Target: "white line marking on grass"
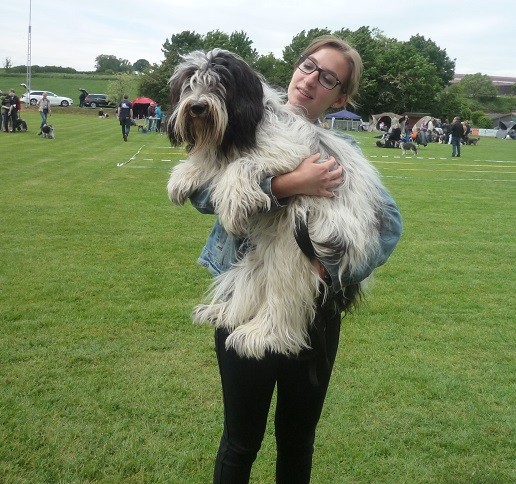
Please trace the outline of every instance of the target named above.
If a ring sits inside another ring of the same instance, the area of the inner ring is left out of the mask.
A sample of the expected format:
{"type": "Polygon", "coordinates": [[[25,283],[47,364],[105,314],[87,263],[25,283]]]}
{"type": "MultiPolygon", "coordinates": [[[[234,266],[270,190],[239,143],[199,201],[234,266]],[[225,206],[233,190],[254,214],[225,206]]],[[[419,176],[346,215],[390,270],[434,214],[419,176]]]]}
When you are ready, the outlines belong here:
{"type": "Polygon", "coordinates": [[[126,165],[135,159],[136,157],[141,151],[145,146],[146,145],[142,145],[139,149],[128,161],[120,163],[117,163],[117,167],[121,167],[126,165]]]}
{"type": "MultiPolygon", "coordinates": [[[[462,181],[460,182],[469,181],[487,182],[504,183],[512,183],[516,182],[516,180],[502,179],[496,179],[474,178],[439,178],[435,180],[442,181],[462,181]]],[[[382,178],[399,179],[414,179],[417,177],[410,176],[388,175],[382,175],[382,178]]]]}

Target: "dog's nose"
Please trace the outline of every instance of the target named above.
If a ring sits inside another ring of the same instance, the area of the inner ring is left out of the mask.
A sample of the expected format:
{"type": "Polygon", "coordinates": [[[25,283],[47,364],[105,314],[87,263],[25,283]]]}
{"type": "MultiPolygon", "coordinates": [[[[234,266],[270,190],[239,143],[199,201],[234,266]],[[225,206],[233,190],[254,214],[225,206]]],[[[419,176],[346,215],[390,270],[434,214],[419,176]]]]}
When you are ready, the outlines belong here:
{"type": "Polygon", "coordinates": [[[205,110],[206,109],[206,105],[203,103],[195,103],[190,106],[190,111],[192,115],[197,116],[201,115],[205,110]]]}

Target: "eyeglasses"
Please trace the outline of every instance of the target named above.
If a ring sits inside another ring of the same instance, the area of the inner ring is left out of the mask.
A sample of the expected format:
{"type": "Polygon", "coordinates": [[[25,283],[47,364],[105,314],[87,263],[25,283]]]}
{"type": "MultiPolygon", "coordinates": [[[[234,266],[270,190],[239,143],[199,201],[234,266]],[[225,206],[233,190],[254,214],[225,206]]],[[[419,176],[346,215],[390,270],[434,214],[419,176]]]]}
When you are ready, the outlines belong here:
{"type": "Polygon", "coordinates": [[[319,73],[318,77],[318,81],[321,86],[328,90],[332,90],[338,85],[343,84],[334,75],[327,71],[320,68],[313,60],[308,57],[301,55],[298,62],[298,67],[302,72],[306,74],[310,74],[316,71],[319,73]]]}

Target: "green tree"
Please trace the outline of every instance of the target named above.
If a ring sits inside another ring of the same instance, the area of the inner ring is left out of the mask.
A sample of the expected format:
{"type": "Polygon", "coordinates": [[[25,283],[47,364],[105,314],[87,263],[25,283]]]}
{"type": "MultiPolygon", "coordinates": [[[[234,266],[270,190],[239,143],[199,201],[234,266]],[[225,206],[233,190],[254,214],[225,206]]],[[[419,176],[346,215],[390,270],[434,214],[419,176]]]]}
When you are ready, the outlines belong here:
{"type": "Polygon", "coordinates": [[[287,63],[280,59],[277,59],[272,53],[266,54],[268,55],[259,56],[253,64],[253,66],[271,85],[281,89],[288,85],[292,72],[292,68],[287,63]]]}
{"type": "Polygon", "coordinates": [[[374,69],[379,52],[379,48],[385,45],[388,41],[384,34],[377,28],[372,29],[366,25],[354,31],[347,29],[338,30],[333,33],[345,40],[359,52],[364,66],[364,73],[374,69]]]}
{"type": "MultiPolygon", "coordinates": [[[[363,26],[354,31],[347,29],[338,30],[333,33],[346,40],[358,50],[364,63],[364,72],[359,92],[360,114],[367,115],[381,111],[394,111],[399,113],[407,111],[422,111],[431,112],[440,105],[447,112],[451,112],[460,106],[461,110],[466,109],[460,101],[454,106],[444,106],[456,101],[455,96],[438,96],[444,87],[448,85],[453,76],[454,62],[448,58],[446,51],[439,48],[434,42],[419,35],[413,37],[407,42],[401,42],[387,37],[378,29],[363,26]]],[[[273,54],[258,56],[250,40],[245,32],[235,32],[229,35],[218,30],[207,33],[204,37],[194,32],[186,31],[174,35],[164,43],[162,51],[165,55],[165,61],[160,65],[155,65],[146,72],[142,80],[142,91],[165,105],[168,95],[167,83],[182,54],[198,49],[203,50],[219,47],[235,52],[245,59],[273,85],[283,89],[287,87],[295,64],[300,54],[312,40],[322,35],[332,34],[329,29],[314,28],[295,35],[290,43],[283,50],[281,59],[275,58],[273,54]]]]}
{"type": "Polygon", "coordinates": [[[474,98],[487,100],[495,98],[497,96],[498,92],[490,77],[479,73],[469,75],[465,75],[458,84],[464,96],[468,98],[474,98]]]}
{"type": "Polygon", "coordinates": [[[293,38],[290,44],[283,49],[283,61],[293,68],[303,50],[316,38],[323,35],[327,35],[331,33],[331,31],[327,29],[312,29],[307,32],[304,30],[295,36],[293,38]]]}
{"type": "Polygon", "coordinates": [[[409,112],[428,112],[431,108],[440,89],[439,79],[436,68],[418,53],[415,48],[396,42],[389,42],[377,59],[377,76],[378,80],[376,102],[376,112],[391,111],[398,113],[409,112]]]}
{"type": "Polygon", "coordinates": [[[182,56],[192,51],[197,50],[207,51],[217,47],[235,52],[251,64],[258,58],[256,50],[252,48],[252,42],[244,32],[234,32],[230,35],[217,30],[209,32],[204,37],[195,32],[185,31],[175,35],[165,41],[162,48],[165,58],[164,62],[160,65],[155,65],[144,74],[141,86],[143,93],[162,103],[160,104],[166,105],[168,101],[168,81],[172,74],[174,69],[179,63],[182,56]]]}
{"type": "Polygon", "coordinates": [[[195,50],[203,50],[203,37],[195,32],[184,31],[171,36],[171,38],[166,40],[162,47],[162,51],[165,57],[161,65],[155,64],[144,73],[141,80],[141,93],[152,98],[164,106],[168,105],[168,82],[176,65],[180,62],[181,56],[195,50]]]}
{"type": "Polygon", "coordinates": [[[235,31],[230,35],[229,40],[228,50],[238,54],[245,60],[251,64],[257,59],[258,55],[257,51],[252,46],[252,40],[248,37],[246,33],[242,31],[235,31]]]}
{"type": "Polygon", "coordinates": [[[133,71],[139,72],[143,72],[145,70],[151,66],[149,65],[151,65],[149,61],[145,59],[139,59],[134,63],[132,67],[133,71]]]}
{"type": "Polygon", "coordinates": [[[111,73],[126,72],[130,72],[132,67],[131,63],[128,60],[119,58],[113,55],[98,55],[95,60],[95,68],[97,72],[111,73]]]}
{"type": "Polygon", "coordinates": [[[410,38],[409,41],[404,43],[405,45],[414,47],[419,54],[435,67],[442,88],[448,86],[454,77],[455,65],[455,61],[451,60],[448,56],[445,49],[440,49],[433,41],[418,34],[410,38]]]}
{"type": "Polygon", "coordinates": [[[473,125],[476,127],[484,129],[492,129],[493,127],[493,122],[491,118],[486,115],[483,115],[478,118],[476,123],[473,125]]]}
{"type": "Polygon", "coordinates": [[[444,121],[445,120],[451,121],[456,115],[462,115],[462,113],[467,106],[467,104],[460,91],[452,86],[439,92],[436,98],[436,101],[432,109],[433,114],[444,121]]]}
{"type": "Polygon", "coordinates": [[[162,51],[165,56],[164,64],[167,68],[172,70],[180,61],[181,56],[195,50],[199,50],[203,48],[203,37],[195,32],[185,31],[171,36],[170,40],[167,39],[163,45],[162,51]]]}
{"type": "Polygon", "coordinates": [[[228,34],[224,33],[218,30],[208,32],[202,41],[202,50],[208,51],[215,48],[219,48],[227,50],[230,50],[230,38],[228,34]]]}
{"type": "Polygon", "coordinates": [[[139,92],[139,86],[134,84],[139,77],[132,74],[126,73],[121,73],[116,76],[116,79],[108,83],[107,92],[110,97],[114,102],[119,103],[122,99],[125,93],[130,95],[130,96],[139,92]]]}

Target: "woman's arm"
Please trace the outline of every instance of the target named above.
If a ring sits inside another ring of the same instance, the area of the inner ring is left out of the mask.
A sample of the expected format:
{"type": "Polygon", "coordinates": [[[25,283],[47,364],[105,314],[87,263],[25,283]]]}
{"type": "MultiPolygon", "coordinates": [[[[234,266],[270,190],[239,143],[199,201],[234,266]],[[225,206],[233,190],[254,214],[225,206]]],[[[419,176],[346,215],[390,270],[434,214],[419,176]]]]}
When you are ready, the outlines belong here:
{"type": "Polygon", "coordinates": [[[318,163],[321,156],[318,152],[304,160],[296,169],[291,172],[276,176],[272,179],[271,186],[271,190],[274,196],[280,200],[296,195],[304,195],[330,197],[334,196],[333,190],[337,188],[343,181],[343,167],[337,164],[333,157],[329,157],[326,161],[318,163]]]}
{"type": "Polygon", "coordinates": [[[319,274],[324,278],[321,274],[328,274],[331,279],[331,283],[334,291],[337,292],[343,287],[360,282],[369,276],[378,267],[382,265],[386,262],[396,246],[402,234],[402,218],[396,204],[390,194],[383,187],[382,192],[384,201],[379,220],[379,228],[378,232],[379,244],[378,250],[370,253],[366,264],[358,270],[355,270],[353,274],[345,273],[339,277],[339,260],[330,260],[312,261],[312,264],[319,270],[319,274]]]}
{"type": "MultiPolygon", "coordinates": [[[[287,198],[296,195],[307,195],[329,197],[334,197],[333,190],[343,182],[343,168],[336,163],[333,157],[321,163],[317,163],[320,158],[320,154],[314,154],[304,160],[296,169],[291,172],[264,179],[261,184],[261,188],[271,199],[271,211],[285,206],[287,198]]],[[[195,208],[202,213],[209,214],[215,213],[215,208],[211,200],[212,190],[208,185],[194,192],[190,197],[190,201],[195,208]]]]}

